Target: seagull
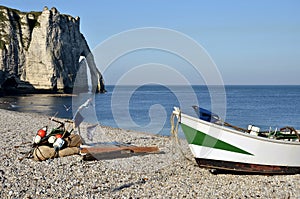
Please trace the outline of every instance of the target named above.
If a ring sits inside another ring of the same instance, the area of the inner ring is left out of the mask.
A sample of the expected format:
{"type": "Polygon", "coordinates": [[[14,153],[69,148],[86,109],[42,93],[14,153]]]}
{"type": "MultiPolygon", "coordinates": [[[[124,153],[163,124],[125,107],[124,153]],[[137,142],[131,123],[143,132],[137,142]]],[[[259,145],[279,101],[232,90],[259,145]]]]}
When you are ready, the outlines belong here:
{"type": "Polygon", "coordinates": [[[15,108],[19,106],[12,103],[9,103],[9,105],[13,108],[15,108]]]}
{"type": "Polygon", "coordinates": [[[68,111],[69,111],[71,107],[72,106],[67,107],[66,105],[63,105],[67,112],[68,111]]]}

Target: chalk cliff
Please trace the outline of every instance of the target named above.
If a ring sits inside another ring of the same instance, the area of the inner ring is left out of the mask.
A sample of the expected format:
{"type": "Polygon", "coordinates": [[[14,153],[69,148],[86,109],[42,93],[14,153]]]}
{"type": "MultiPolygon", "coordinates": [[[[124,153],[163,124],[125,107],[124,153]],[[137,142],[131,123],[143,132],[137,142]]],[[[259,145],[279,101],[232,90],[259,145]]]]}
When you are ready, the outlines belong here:
{"type": "MultiPolygon", "coordinates": [[[[97,68],[93,56],[85,38],[80,32],[80,17],[75,18],[69,15],[59,13],[56,8],[49,9],[45,7],[42,12],[23,12],[2,6],[0,6],[0,86],[3,88],[7,87],[24,88],[31,88],[45,90],[62,90],[70,93],[73,89],[75,80],[80,67],[79,60],[80,56],[84,56],[90,69],[94,92],[104,92],[105,90],[101,73],[97,68]]],[[[81,70],[86,74],[79,74],[82,85],[86,90],[87,84],[87,77],[86,70],[81,70]]]]}

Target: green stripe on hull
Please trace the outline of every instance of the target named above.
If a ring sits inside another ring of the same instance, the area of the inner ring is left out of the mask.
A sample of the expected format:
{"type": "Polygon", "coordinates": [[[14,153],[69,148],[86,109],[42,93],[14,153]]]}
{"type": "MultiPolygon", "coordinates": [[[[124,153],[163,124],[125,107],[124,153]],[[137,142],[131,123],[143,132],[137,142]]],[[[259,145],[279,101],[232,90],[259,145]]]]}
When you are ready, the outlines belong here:
{"type": "Polygon", "coordinates": [[[241,149],[230,144],[213,137],[202,132],[196,130],[186,125],[182,124],[181,123],[181,128],[182,128],[186,138],[189,144],[191,144],[208,147],[222,150],[249,155],[254,155],[250,153],[241,149]]]}

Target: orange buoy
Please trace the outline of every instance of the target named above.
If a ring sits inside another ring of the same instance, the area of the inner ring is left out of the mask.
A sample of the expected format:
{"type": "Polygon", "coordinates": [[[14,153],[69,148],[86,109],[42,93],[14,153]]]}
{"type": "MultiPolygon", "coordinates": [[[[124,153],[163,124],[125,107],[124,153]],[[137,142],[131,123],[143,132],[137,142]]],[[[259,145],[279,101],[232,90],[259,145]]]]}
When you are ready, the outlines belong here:
{"type": "Polygon", "coordinates": [[[47,126],[43,127],[43,128],[38,130],[37,134],[34,138],[34,143],[39,144],[43,137],[44,138],[46,136],[47,132],[47,126]]]}
{"type": "Polygon", "coordinates": [[[38,129],[37,135],[38,135],[42,138],[46,136],[46,131],[42,129],[40,129],[39,131],[38,129]]]}
{"type": "Polygon", "coordinates": [[[58,138],[62,138],[62,135],[60,134],[56,134],[55,137],[58,138]]]}

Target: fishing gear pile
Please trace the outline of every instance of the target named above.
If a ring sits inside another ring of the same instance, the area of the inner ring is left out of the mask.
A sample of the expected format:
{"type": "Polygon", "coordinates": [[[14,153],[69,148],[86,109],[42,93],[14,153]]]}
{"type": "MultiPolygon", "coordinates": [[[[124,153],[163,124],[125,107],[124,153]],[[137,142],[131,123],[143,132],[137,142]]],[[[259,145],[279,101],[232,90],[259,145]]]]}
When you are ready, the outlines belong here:
{"type": "Polygon", "coordinates": [[[36,135],[33,139],[32,149],[29,153],[29,157],[31,157],[37,161],[42,161],[58,157],[62,157],[77,154],[79,154],[80,150],[79,147],[82,143],[81,137],[77,134],[73,133],[73,127],[69,132],[65,127],[65,122],[72,123],[74,122],[67,120],[63,122],[50,118],[50,120],[56,122],[60,124],[57,128],[52,129],[50,133],[48,133],[48,127],[46,126],[38,130],[36,135]]]}

